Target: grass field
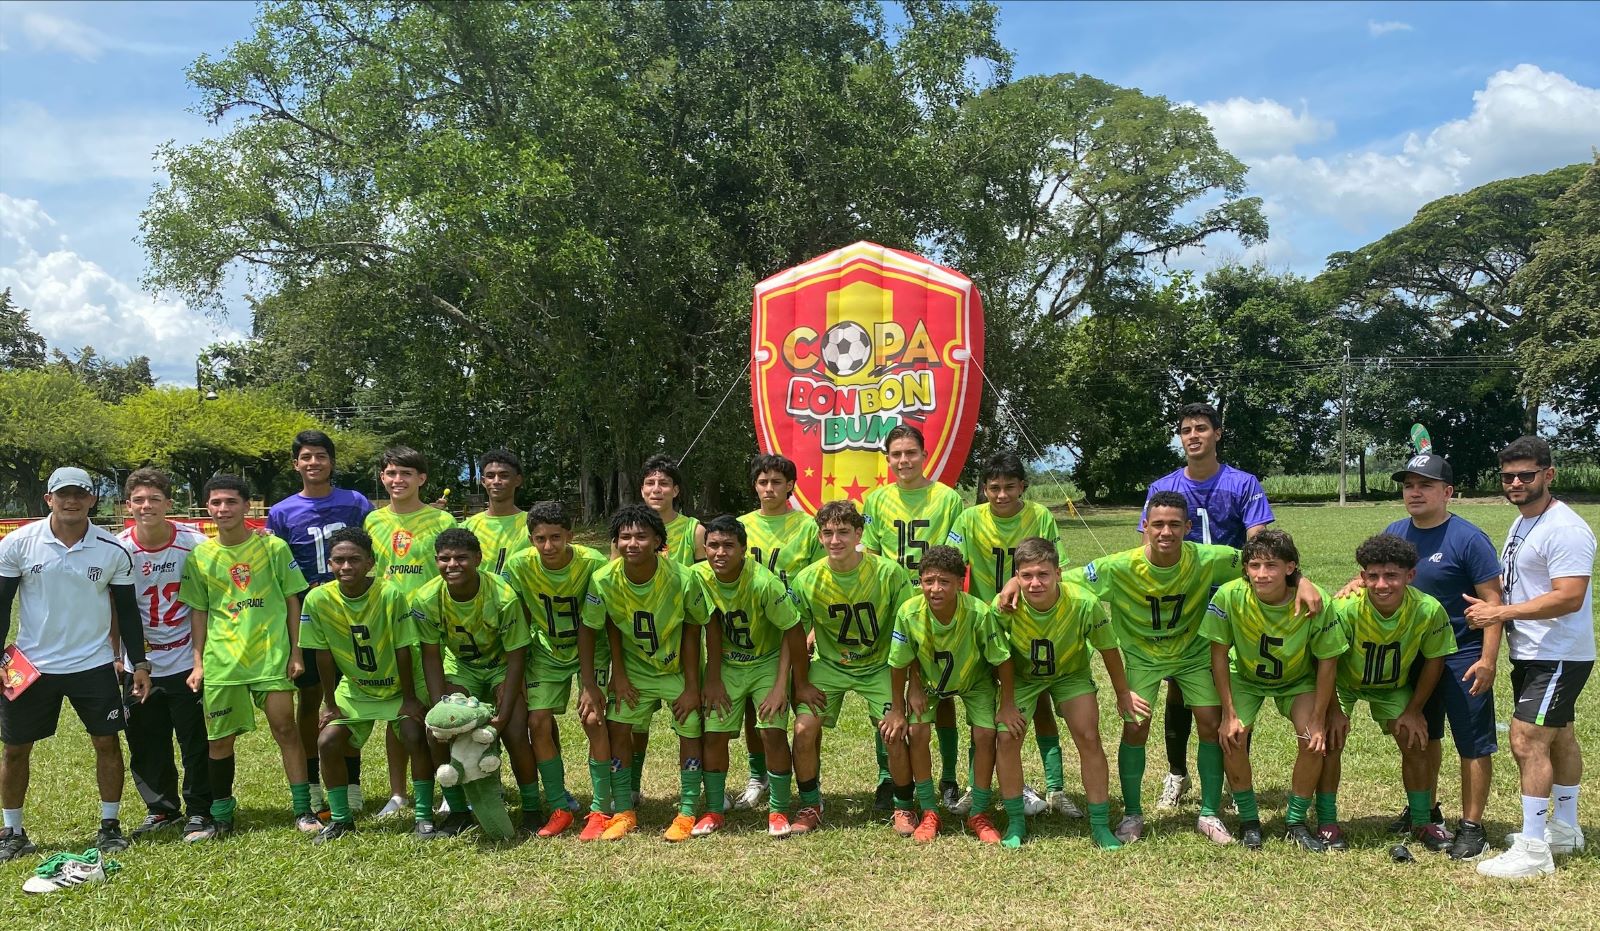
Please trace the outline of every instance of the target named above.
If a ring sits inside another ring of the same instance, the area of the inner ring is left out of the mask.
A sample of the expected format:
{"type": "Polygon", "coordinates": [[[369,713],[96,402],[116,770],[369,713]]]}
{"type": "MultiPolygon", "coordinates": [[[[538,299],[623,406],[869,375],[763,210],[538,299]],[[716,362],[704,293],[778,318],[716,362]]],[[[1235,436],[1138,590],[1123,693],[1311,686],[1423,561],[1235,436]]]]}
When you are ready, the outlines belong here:
{"type": "MultiPolygon", "coordinates": [[[[1194,832],[1195,803],[1165,817],[1152,811],[1164,760],[1155,723],[1145,788],[1150,825],[1146,840],[1116,853],[1093,849],[1084,820],[1033,819],[1030,841],[1020,852],[988,848],[956,832],[952,817],[938,843],[918,848],[894,836],[869,810],[875,770],[865,713],[849,703],[840,729],[825,740],[823,774],[827,830],[814,836],[774,842],[765,837],[762,813],[735,813],[725,834],[674,847],[659,840],[676,798],[675,743],[660,716],[647,769],[642,831],[621,843],[580,845],[572,837],[498,848],[464,838],[421,846],[408,836],[409,822],[364,822],[362,833],[327,848],[314,848],[290,827],[287,789],[266,731],[241,738],[238,788],[244,832],[224,844],[191,847],[170,840],[136,847],[118,857],[124,867],[108,886],[28,899],[16,889],[38,858],[0,868],[12,924],[28,928],[311,928],[372,929],[528,927],[862,928],[1227,927],[1600,927],[1600,848],[1561,862],[1555,876],[1516,885],[1482,879],[1467,865],[1417,849],[1418,863],[1391,864],[1383,827],[1403,802],[1396,750],[1368,719],[1359,716],[1346,757],[1341,809],[1355,848],[1341,855],[1303,855],[1278,838],[1294,742],[1286,721],[1264,712],[1255,744],[1256,785],[1270,839],[1261,853],[1214,846],[1194,832]]],[[[73,715],[65,713],[60,736],[37,747],[28,810],[30,833],[46,854],[89,844],[96,816],[91,752],[73,715]]],[[[1279,524],[1296,536],[1310,577],[1334,589],[1352,574],[1354,545],[1404,512],[1398,506],[1280,507],[1279,524]]],[[[1063,518],[1063,533],[1075,562],[1135,544],[1136,511],[1093,511],[1083,520],[1063,518]]],[[[1581,821],[1600,836],[1600,685],[1591,685],[1581,701],[1578,738],[1591,757],[1581,821]]],[[[1520,823],[1515,765],[1502,742],[1487,820],[1493,842],[1520,823]]],[[[588,800],[582,734],[570,718],[562,722],[569,785],[588,800]]],[[[1458,509],[1499,542],[1516,514],[1505,504],[1470,504],[1458,509]]],[[[1448,741],[1440,796],[1452,821],[1460,812],[1453,754],[1448,741]]],[[[384,795],[381,752],[370,754],[365,783],[369,800],[384,795]]],[[[1076,755],[1063,733],[1069,790],[1078,795],[1076,755]]],[[[137,824],[143,809],[129,783],[125,821],[137,824]]],[[[1025,757],[1031,782],[1043,784],[1031,739],[1025,757]]],[[[1502,717],[1509,716],[1505,662],[1497,686],[1502,717]]],[[[1103,714],[1103,738],[1114,752],[1117,727],[1103,714]]],[[[743,758],[736,747],[730,784],[742,782],[743,758]]],[[[1600,505],[1578,508],[1592,526],[1600,526],[1600,505]]],[[[1113,824],[1119,815],[1113,762],[1113,824]]]]}

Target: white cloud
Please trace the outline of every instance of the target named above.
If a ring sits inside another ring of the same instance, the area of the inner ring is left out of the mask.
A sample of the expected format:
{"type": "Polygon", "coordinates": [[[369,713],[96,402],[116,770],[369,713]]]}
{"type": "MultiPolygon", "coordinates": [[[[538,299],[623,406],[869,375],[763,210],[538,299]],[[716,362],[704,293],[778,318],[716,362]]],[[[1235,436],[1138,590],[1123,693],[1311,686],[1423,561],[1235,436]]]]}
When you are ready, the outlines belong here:
{"type": "Polygon", "coordinates": [[[1472,113],[1424,132],[1413,132],[1397,143],[1326,157],[1302,158],[1286,152],[1248,158],[1252,187],[1301,211],[1331,217],[1352,230],[1364,231],[1405,218],[1429,200],[1497,179],[1533,173],[1589,159],[1592,147],[1600,142],[1600,90],[1580,85],[1560,74],[1526,64],[1492,75],[1482,90],[1475,92],[1472,113]]]}
{"type": "Polygon", "coordinates": [[[1226,149],[1238,156],[1267,155],[1290,152],[1298,145],[1320,141],[1334,135],[1334,125],[1330,122],[1311,117],[1303,102],[1298,113],[1272,99],[1250,100],[1239,96],[1223,101],[1211,101],[1193,106],[1206,116],[1219,143],[1226,149]]]}
{"type": "Polygon", "coordinates": [[[85,61],[96,61],[105,50],[124,51],[148,55],[157,55],[183,52],[180,46],[134,41],[107,33],[68,17],[58,15],[48,8],[33,4],[8,3],[0,5],[5,14],[0,21],[0,51],[11,51],[9,39],[13,33],[21,35],[35,50],[64,52],[85,61]]]}
{"type": "Polygon", "coordinates": [[[31,310],[30,322],[52,348],[70,351],[91,344],[101,356],[118,360],[135,355],[148,355],[158,376],[182,378],[200,350],[217,339],[239,339],[238,333],[217,326],[183,302],[149,294],[113,276],[100,265],[67,248],[65,238],[57,235],[56,223],[36,200],[16,198],[0,191],[0,288],[10,287],[16,304],[31,310]]]}
{"type": "Polygon", "coordinates": [[[1377,37],[1396,32],[1405,32],[1412,31],[1413,27],[1408,23],[1400,21],[1382,21],[1368,20],[1367,26],[1370,36],[1377,37]]]}
{"type": "Polygon", "coordinates": [[[56,183],[80,183],[86,180],[110,178],[144,181],[154,179],[158,171],[153,154],[159,145],[171,139],[192,138],[203,128],[198,118],[163,113],[156,115],[118,114],[87,118],[59,118],[33,103],[20,102],[0,108],[0,161],[7,179],[56,183]]]}

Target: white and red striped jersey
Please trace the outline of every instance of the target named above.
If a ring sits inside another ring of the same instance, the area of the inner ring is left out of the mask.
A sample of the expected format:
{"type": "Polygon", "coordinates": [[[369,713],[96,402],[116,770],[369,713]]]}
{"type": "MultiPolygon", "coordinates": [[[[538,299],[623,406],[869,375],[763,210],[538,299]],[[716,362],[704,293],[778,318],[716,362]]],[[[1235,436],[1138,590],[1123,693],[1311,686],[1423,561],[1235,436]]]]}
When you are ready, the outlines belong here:
{"type": "Polygon", "coordinates": [[[177,598],[185,560],[195,546],[207,539],[204,533],[188,525],[169,522],[172,532],[171,542],[159,549],[145,549],[138,544],[133,526],[124,529],[117,537],[131,555],[136,598],[140,606],[145,634],[147,658],[152,663],[152,676],[164,676],[187,672],[193,668],[192,635],[189,607],[177,598]]]}

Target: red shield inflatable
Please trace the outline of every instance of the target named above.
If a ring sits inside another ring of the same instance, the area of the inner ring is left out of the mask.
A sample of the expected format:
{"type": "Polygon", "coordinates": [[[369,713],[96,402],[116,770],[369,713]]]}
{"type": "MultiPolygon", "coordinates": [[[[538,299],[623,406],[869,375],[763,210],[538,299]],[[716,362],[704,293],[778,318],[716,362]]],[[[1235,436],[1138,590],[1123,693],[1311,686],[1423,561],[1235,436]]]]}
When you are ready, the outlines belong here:
{"type": "Polygon", "coordinates": [[[785,455],[797,463],[797,503],[812,514],[826,501],[848,497],[859,504],[869,490],[890,481],[882,446],[887,433],[902,421],[920,427],[928,443],[928,476],[954,486],[966,461],[978,413],[983,355],[982,302],[970,278],[914,254],[863,241],[834,251],[766,279],[755,287],[752,328],[752,396],[758,443],[764,451],[785,455]]]}

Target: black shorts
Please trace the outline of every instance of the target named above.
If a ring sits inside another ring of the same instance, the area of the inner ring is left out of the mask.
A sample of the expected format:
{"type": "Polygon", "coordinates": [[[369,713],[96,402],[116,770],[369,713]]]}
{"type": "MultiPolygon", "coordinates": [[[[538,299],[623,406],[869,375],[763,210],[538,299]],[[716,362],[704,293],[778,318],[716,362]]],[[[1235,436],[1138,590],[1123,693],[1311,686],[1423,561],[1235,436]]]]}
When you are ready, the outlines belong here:
{"type": "Polygon", "coordinates": [[[70,674],[43,674],[25,691],[15,699],[0,698],[0,742],[9,745],[29,744],[53,736],[56,732],[63,698],[69,701],[89,734],[95,736],[114,734],[125,729],[125,711],[117,677],[112,664],[70,674]]]}
{"type": "Polygon", "coordinates": [[[321,683],[317,659],[318,649],[302,648],[304,671],[292,681],[297,688],[305,688],[320,685],[321,683]]]}
{"type": "Polygon", "coordinates": [[[1513,718],[1527,723],[1552,728],[1564,727],[1574,721],[1577,700],[1594,666],[1594,661],[1524,660],[1511,659],[1511,680],[1514,699],[1513,718]]]}

